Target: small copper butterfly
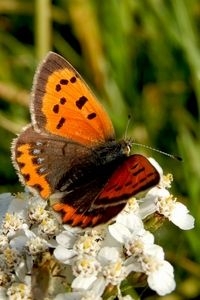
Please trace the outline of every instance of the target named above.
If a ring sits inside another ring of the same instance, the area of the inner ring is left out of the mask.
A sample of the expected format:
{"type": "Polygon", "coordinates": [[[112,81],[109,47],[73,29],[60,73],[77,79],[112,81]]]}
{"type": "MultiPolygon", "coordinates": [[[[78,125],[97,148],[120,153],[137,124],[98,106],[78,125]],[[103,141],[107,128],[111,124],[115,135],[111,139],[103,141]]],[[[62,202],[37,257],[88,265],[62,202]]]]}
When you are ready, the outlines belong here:
{"type": "Polygon", "coordinates": [[[52,194],[57,201],[52,204],[54,210],[61,213],[63,223],[66,223],[84,228],[88,226],[94,226],[108,221],[117,215],[125,206],[128,198],[157,184],[161,176],[148,159],[139,154],[129,155],[131,142],[123,140],[116,141],[112,122],[103,107],[97,100],[79,74],[64,58],[53,52],[49,52],[37,71],[34,80],[30,110],[32,121],[14,141],[12,149],[14,165],[19,174],[21,181],[33,191],[37,192],[44,199],[48,199],[52,194]]]}

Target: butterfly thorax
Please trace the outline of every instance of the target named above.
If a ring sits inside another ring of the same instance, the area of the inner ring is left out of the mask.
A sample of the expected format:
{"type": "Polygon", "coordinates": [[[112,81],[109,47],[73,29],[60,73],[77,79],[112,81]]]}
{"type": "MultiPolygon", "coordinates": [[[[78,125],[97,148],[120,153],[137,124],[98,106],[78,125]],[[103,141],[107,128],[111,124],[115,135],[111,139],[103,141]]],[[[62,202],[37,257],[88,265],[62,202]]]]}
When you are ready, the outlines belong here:
{"type": "Polygon", "coordinates": [[[119,141],[113,140],[108,142],[107,142],[101,146],[98,147],[94,149],[95,156],[99,165],[106,165],[110,163],[115,162],[115,163],[119,160],[120,162],[124,158],[128,156],[130,152],[130,149],[131,145],[129,141],[121,140],[119,141]]]}

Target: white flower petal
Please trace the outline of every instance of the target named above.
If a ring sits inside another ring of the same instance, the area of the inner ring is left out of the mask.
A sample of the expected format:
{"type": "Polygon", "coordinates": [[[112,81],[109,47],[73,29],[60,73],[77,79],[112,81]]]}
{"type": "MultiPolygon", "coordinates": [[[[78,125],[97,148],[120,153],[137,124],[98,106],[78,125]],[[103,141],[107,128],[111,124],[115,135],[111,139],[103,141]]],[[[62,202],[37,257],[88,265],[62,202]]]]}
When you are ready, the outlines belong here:
{"type": "Polygon", "coordinates": [[[168,198],[170,195],[170,193],[167,189],[159,187],[155,186],[157,187],[154,187],[148,191],[147,196],[150,196],[156,198],[168,198]]]}
{"type": "Polygon", "coordinates": [[[154,245],[154,235],[148,231],[146,230],[142,230],[142,231],[138,233],[138,238],[137,236],[138,241],[140,239],[143,245],[143,252],[147,251],[148,248],[148,252],[149,251],[152,251],[150,250],[149,249],[155,248],[153,247],[158,245],[154,245]]]}
{"type": "Polygon", "coordinates": [[[173,271],[173,267],[166,261],[163,261],[163,262],[159,269],[149,274],[147,281],[151,289],[156,291],[158,294],[162,296],[170,293],[174,290],[176,285],[175,283],[173,271]]]}
{"type": "Polygon", "coordinates": [[[27,224],[23,224],[22,228],[24,232],[24,233],[28,239],[31,239],[36,237],[36,234],[28,228],[27,224]]]}
{"type": "Polygon", "coordinates": [[[28,240],[28,238],[24,235],[20,235],[22,236],[18,236],[14,238],[10,241],[10,246],[13,248],[18,249],[16,250],[20,251],[24,250],[24,247],[26,243],[28,240]]]}
{"type": "Polygon", "coordinates": [[[54,255],[56,258],[57,259],[61,262],[65,264],[70,264],[72,260],[75,255],[75,254],[74,250],[70,249],[66,249],[66,248],[60,245],[58,245],[54,251],[54,255]]]}
{"type": "Polygon", "coordinates": [[[132,232],[137,232],[142,229],[143,229],[143,223],[140,217],[133,213],[131,213],[126,215],[125,214],[121,214],[117,216],[116,223],[122,224],[123,225],[127,228],[132,232]]]}
{"type": "Polygon", "coordinates": [[[58,244],[62,245],[64,247],[68,248],[72,248],[77,238],[72,232],[66,231],[64,231],[62,232],[56,236],[56,240],[58,244]]]}
{"type": "Polygon", "coordinates": [[[150,245],[152,244],[146,244],[146,247],[144,247],[144,255],[149,255],[153,257],[154,257],[155,260],[159,261],[163,261],[164,259],[164,252],[162,247],[158,245],[154,244],[150,245]]]}
{"type": "Polygon", "coordinates": [[[96,279],[98,277],[94,276],[89,276],[87,277],[79,276],[75,278],[72,283],[71,287],[75,290],[88,290],[91,285],[96,279]]]}
{"type": "Polygon", "coordinates": [[[138,262],[136,258],[132,256],[130,257],[125,261],[124,265],[126,269],[127,274],[128,274],[133,271],[136,272],[143,272],[143,269],[140,262],[138,262]]]}
{"type": "Polygon", "coordinates": [[[72,227],[72,226],[67,224],[63,224],[63,228],[67,231],[75,235],[76,234],[82,233],[84,230],[82,228],[78,227],[72,227]]]}
{"type": "Polygon", "coordinates": [[[170,195],[169,191],[167,189],[158,187],[156,187],[158,186],[154,187],[148,191],[144,198],[141,198],[139,202],[140,203],[140,207],[139,216],[143,219],[157,211],[156,201],[157,202],[159,198],[168,198],[170,195]]]}
{"type": "MultiPolygon", "coordinates": [[[[19,279],[20,279],[23,283],[26,276],[27,272],[27,267],[24,260],[23,260],[19,263],[20,264],[16,266],[15,271],[16,274],[19,279]]],[[[29,277],[30,279],[30,276],[29,277]]]]}
{"type": "Polygon", "coordinates": [[[151,157],[148,158],[148,159],[150,162],[156,169],[160,175],[161,177],[163,174],[163,170],[156,160],[151,157]]]}
{"type": "Polygon", "coordinates": [[[184,230],[188,230],[194,228],[194,220],[193,216],[190,215],[188,210],[186,206],[179,202],[176,202],[174,206],[174,208],[172,212],[170,218],[169,216],[169,220],[175,224],[175,225],[184,230]]]}
{"type": "Polygon", "coordinates": [[[130,232],[127,228],[127,227],[122,224],[117,223],[113,223],[115,224],[110,225],[108,229],[110,234],[120,243],[124,243],[127,239],[131,237],[131,233],[130,232]]]}
{"type": "Polygon", "coordinates": [[[151,195],[150,195],[143,198],[138,202],[140,203],[139,216],[142,218],[140,219],[144,219],[148,216],[154,213],[155,211],[156,213],[156,206],[154,201],[155,197],[151,195]]]}
{"type": "Polygon", "coordinates": [[[102,247],[106,246],[111,247],[119,247],[120,244],[120,246],[121,248],[122,246],[121,242],[122,243],[121,241],[120,243],[110,234],[109,230],[109,226],[108,229],[106,233],[106,235],[103,241],[102,242],[102,247]]]}
{"type": "Polygon", "coordinates": [[[11,202],[9,207],[8,210],[9,213],[16,213],[18,214],[23,212],[21,211],[24,211],[27,206],[27,201],[26,203],[25,199],[21,198],[16,196],[15,198],[14,196],[12,202],[11,202]]]}
{"type": "Polygon", "coordinates": [[[103,264],[107,264],[113,262],[115,262],[119,257],[119,252],[117,248],[113,247],[102,247],[104,248],[100,249],[98,256],[98,258],[101,262],[103,264]]]}
{"type": "Polygon", "coordinates": [[[95,294],[101,296],[103,293],[105,289],[106,285],[106,281],[104,277],[103,276],[101,277],[96,279],[92,284],[90,288],[95,294]]]}

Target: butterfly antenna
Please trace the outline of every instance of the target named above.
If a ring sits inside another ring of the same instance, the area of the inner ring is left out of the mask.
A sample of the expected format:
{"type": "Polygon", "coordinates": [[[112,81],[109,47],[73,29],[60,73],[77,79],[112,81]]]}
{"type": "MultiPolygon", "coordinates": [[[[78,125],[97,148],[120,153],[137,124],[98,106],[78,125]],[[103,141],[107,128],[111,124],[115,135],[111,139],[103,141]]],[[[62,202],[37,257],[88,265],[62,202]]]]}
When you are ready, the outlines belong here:
{"type": "Polygon", "coordinates": [[[131,115],[129,113],[127,123],[124,136],[124,140],[128,139],[127,138],[127,134],[130,123],[131,119],[131,115]]]}
{"type": "Polygon", "coordinates": [[[153,148],[153,147],[138,143],[133,142],[132,145],[139,146],[144,148],[149,149],[156,152],[164,155],[176,160],[180,161],[184,160],[179,156],[167,153],[163,151],[153,148]]]}

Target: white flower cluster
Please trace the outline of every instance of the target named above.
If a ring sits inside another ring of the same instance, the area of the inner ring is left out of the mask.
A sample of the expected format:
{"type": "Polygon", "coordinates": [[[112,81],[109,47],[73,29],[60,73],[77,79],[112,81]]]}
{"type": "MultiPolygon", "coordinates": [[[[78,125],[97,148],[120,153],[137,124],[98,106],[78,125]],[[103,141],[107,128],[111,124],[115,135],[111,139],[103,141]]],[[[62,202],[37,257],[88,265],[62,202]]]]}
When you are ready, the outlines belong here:
{"type": "MultiPolygon", "coordinates": [[[[55,241],[55,237],[60,231],[60,225],[55,216],[46,208],[47,204],[46,202],[38,197],[34,197],[27,193],[23,193],[13,196],[7,193],[0,196],[1,205],[4,198],[11,203],[4,217],[1,221],[0,236],[0,299],[19,300],[29,300],[36,299],[36,295],[39,299],[43,299],[34,288],[35,274],[40,268],[41,272],[38,282],[44,280],[42,273],[43,262],[44,258],[49,253],[49,249],[54,249],[56,245],[55,241]]],[[[45,262],[46,264],[49,259],[49,257],[45,262]]],[[[42,292],[43,287],[41,287],[42,292]]]]}
{"type": "Polygon", "coordinates": [[[140,280],[147,282],[149,287],[160,295],[165,295],[174,290],[175,284],[173,267],[165,258],[163,248],[154,243],[154,236],[146,227],[156,229],[166,218],[182,229],[186,230],[194,228],[194,219],[183,204],[177,202],[169,192],[172,179],[171,175],[163,176],[161,171],[161,180],[159,185],[149,190],[143,198],[137,199],[133,198],[129,200],[125,208],[110,225],[103,225],[83,230],[60,224],[54,213],[48,208],[47,203],[38,197],[34,197],[27,193],[23,193],[15,196],[6,194],[4,198],[12,200],[9,208],[2,221],[0,235],[0,299],[54,299],[58,300],[75,299],[97,300],[102,299],[103,295],[116,295],[121,299],[132,299],[130,295],[121,296],[120,285],[127,278],[134,288],[140,280]],[[153,222],[157,217],[157,223],[153,222]]]}

